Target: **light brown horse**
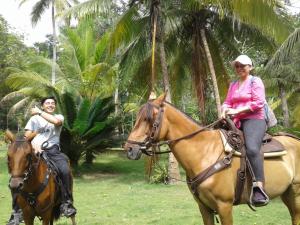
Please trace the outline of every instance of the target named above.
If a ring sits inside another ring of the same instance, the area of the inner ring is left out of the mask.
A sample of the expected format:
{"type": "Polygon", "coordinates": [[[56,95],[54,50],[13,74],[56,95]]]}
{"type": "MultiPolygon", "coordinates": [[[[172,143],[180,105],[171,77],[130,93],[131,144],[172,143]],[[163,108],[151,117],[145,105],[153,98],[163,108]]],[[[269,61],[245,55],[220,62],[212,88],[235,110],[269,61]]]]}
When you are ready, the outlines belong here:
{"type": "MultiPolygon", "coordinates": [[[[223,144],[218,130],[205,130],[187,138],[179,139],[201,129],[199,125],[189,117],[170,104],[164,101],[164,96],[160,96],[159,98],[151,102],[146,103],[140,110],[135,125],[130,134],[124,147],[127,152],[128,159],[139,159],[142,153],[151,154],[151,150],[148,149],[151,145],[163,140],[171,140],[180,139],[177,141],[169,142],[170,148],[174,155],[186,172],[188,178],[193,178],[198,174],[225,156],[223,144]]],[[[265,159],[264,163],[265,175],[265,189],[270,198],[280,197],[288,208],[291,216],[293,225],[299,224],[300,220],[300,166],[296,164],[300,162],[300,141],[290,137],[280,136],[276,137],[276,139],[282,143],[287,151],[287,154],[281,157],[270,159],[265,159]]],[[[214,174],[201,183],[197,188],[197,196],[194,197],[198,204],[205,225],[214,225],[214,211],[218,214],[223,225],[233,225],[232,211],[235,193],[237,171],[240,165],[240,159],[234,156],[230,166],[214,174]]],[[[241,203],[246,203],[249,199],[249,193],[243,192],[241,203]]]]}
{"type": "MultiPolygon", "coordinates": [[[[44,159],[36,156],[30,142],[21,137],[16,138],[14,134],[9,131],[6,131],[6,140],[10,142],[7,153],[8,163],[8,169],[11,176],[9,184],[10,189],[18,193],[17,198],[17,203],[22,209],[25,225],[34,225],[34,218],[37,216],[42,219],[43,225],[53,225],[54,220],[58,219],[60,215],[60,200],[57,187],[53,173],[48,166],[44,159]]],[[[75,225],[75,217],[72,217],[72,224],[75,225]]]]}

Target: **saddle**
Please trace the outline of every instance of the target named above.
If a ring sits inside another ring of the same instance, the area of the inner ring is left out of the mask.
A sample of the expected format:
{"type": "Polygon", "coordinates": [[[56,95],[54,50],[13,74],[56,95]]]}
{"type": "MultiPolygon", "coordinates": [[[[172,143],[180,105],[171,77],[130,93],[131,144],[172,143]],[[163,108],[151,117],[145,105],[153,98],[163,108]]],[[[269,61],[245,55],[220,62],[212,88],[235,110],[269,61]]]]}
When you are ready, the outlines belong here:
{"type": "MultiPolygon", "coordinates": [[[[217,127],[220,131],[221,138],[224,146],[224,151],[228,153],[233,152],[233,154],[240,157],[242,155],[241,150],[244,144],[244,136],[242,131],[235,127],[234,123],[230,120],[226,118],[226,123],[218,124],[217,127]]],[[[270,134],[266,133],[262,141],[261,150],[264,156],[264,158],[279,157],[286,154],[287,153],[282,144],[271,136],[270,134]]]]}

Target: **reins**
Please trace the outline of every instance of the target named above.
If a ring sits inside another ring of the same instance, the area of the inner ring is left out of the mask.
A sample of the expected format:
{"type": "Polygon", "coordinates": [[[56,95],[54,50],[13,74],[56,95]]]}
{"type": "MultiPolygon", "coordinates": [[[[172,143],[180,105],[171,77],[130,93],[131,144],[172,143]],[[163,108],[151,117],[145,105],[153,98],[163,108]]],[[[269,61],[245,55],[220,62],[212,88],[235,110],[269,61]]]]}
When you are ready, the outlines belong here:
{"type": "Polygon", "coordinates": [[[212,127],[224,119],[219,119],[202,128],[191,133],[178,138],[164,141],[157,141],[160,131],[162,125],[162,121],[164,110],[164,108],[163,110],[165,100],[160,106],[155,105],[150,102],[147,103],[159,110],[158,115],[152,125],[150,135],[147,136],[144,141],[140,142],[139,141],[127,140],[126,142],[131,144],[138,145],[140,148],[141,152],[149,156],[151,156],[157,154],[164,154],[172,152],[170,150],[166,151],[160,151],[160,147],[160,146],[173,144],[177,142],[182,140],[191,138],[199,133],[204,131],[212,127]],[[152,147],[158,147],[159,151],[148,150],[152,147]]]}

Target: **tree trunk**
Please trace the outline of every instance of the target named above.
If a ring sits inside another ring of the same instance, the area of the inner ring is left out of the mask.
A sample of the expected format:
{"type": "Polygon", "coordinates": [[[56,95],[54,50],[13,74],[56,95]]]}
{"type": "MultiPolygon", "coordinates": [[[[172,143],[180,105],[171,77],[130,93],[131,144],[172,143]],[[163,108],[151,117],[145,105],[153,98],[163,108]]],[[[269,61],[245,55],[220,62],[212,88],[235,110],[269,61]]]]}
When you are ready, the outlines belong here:
{"type": "Polygon", "coordinates": [[[221,103],[219,93],[216,76],[214,67],[208,44],[207,41],[205,33],[205,29],[201,29],[200,31],[202,40],[204,47],[208,63],[212,79],[213,83],[213,86],[214,92],[217,108],[218,117],[220,120],[221,116],[221,103]]]}
{"type": "Polygon", "coordinates": [[[56,43],[57,39],[56,34],[55,15],[55,0],[52,0],[52,21],[53,37],[53,51],[52,66],[51,81],[52,85],[54,85],[56,81],[56,73],[55,69],[56,65],[56,43]]]}
{"type": "MultiPolygon", "coordinates": [[[[171,103],[171,95],[170,91],[171,91],[168,72],[164,43],[164,30],[163,21],[161,21],[160,11],[160,7],[158,7],[159,11],[158,16],[159,21],[157,23],[159,27],[158,29],[159,33],[159,43],[158,41],[159,48],[161,65],[162,69],[163,77],[164,90],[167,95],[166,96],[166,100],[171,103]]],[[[177,184],[180,179],[179,165],[173,153],[169,153],[168,170],[168,178],[169,176],[168,183],[171,184],[177,184]]]]}
{"type": "Polygon", "coordinates": [[[281,99],[282,104],[282,108],[284,120],[284,125],[286,128],[290,127],[289,120],[288,104],[287,103],[286,93],[284,87],[284,85],[283,84],[279,84],[280,97],[281,99]]]}

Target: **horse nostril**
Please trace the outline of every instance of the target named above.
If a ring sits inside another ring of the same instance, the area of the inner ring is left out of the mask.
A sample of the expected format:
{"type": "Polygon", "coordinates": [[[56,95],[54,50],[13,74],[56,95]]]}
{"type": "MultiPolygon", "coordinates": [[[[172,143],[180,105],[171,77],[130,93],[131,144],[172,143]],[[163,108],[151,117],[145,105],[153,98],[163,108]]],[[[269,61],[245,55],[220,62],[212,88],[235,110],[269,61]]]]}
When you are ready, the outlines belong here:
{"type": "Polygon", "coordinates": [[[22,183],[24,182],[20,182],[19,187],[18,185],[18,189],[22,189],[24,184],[22,183]]]}

